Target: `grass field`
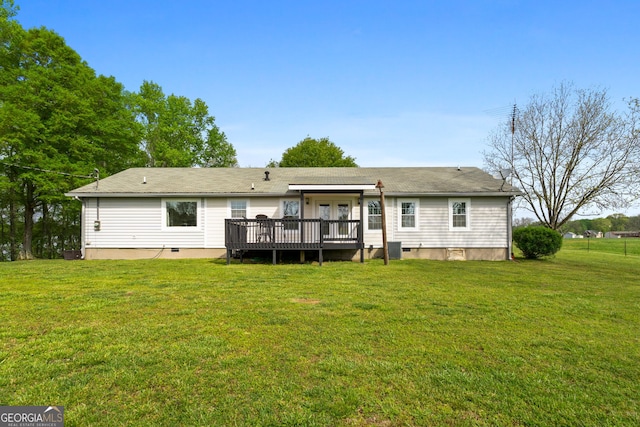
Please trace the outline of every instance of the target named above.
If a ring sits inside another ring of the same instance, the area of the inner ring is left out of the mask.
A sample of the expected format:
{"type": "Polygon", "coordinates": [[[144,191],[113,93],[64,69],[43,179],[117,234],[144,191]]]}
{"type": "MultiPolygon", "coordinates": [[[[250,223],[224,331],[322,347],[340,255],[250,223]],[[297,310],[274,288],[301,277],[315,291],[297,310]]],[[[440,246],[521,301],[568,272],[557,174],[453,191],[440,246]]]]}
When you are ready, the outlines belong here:
{"type": "Polygon", "coordinates": [[[625,256],[633,256],[640,257],[640,238],[614,239],[598,239],[593,238],[589,239],[567,239],[563,240],[563,248],[566,250],[572,250],[590,253],[606,253],[625,256]]]}
{"type": "Polygon", "coordinates": [[[64,405],[66,426],[198,426],[202,425],[275,426],[450,426],[640,426],[640,256],[588,250],[568,242],[556,257],[543,261],[489,262],[437,262],[410,260],[358,263],[326,263],[322,265],[240,265],[208,260],[93,261],[37,261],[0,264],[0,405],[64,405]]]}

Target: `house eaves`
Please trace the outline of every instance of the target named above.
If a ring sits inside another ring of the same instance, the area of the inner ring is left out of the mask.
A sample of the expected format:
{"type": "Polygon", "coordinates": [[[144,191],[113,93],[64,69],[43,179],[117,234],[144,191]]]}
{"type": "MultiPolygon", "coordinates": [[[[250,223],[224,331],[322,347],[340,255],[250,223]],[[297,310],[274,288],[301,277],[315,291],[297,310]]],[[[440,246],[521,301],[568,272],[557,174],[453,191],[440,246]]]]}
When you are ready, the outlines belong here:
{"type": "Polygon", "coordinates": [[[401,197],[458,197],[481,196],[509,197],[521,194],[519,190],[477,168],[469,167],[458,168],[452,167],[411,167],[407,168],[276,168],[265,171],[265,168],[132,168],[65,193],[70,197],[215,197],[285,197],[297,195],[301,191],[328,191],[332,189],[344,191],[364,191],[365,196],[374,196],[380,193],[374,186],[379,180],[383,182],[385,195],[401,197]]]}

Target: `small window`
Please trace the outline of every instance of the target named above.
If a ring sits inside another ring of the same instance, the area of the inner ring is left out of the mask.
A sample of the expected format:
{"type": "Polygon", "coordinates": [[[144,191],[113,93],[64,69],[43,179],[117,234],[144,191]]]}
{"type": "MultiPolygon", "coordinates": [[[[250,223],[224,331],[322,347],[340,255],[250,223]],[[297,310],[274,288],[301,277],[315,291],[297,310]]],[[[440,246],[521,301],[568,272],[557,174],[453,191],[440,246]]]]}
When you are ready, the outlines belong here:
{"type": "Polygon", "coordinates": [[[230,202],[231,218],[247,218],[247,202],[244,200],[233,200],[230,202]]]}
{"type": "Polygon", "coordinates": [[[449,201],[450,219],[450,230],[469,230],[469,213],[470,201],[467,199],[452,199],[449,201]]]}
{"type": "Polygon", "coordinates": [[[382,219],[380,201],[369,201],[367,205],[368,211],[368,230],[382,230],[382,219]]]}
{"type": "Polygon", "coordinates": [[[399,200],[400,229],[416,229],[418,224],[417,217],[417,208],[418,204],[417,200],[399,200]]]}
{"type": "Polygon", "coordinates": [[[166,227],[197,227],[197,220],[198,216],[197,211],[197,207],[198,203],[195,201],[165,201],[166,211],[166,227]]]}
{"type": "MultiPolygon", "coordinates": [[[[299,200],[284,200],[283,203],[283,219],[286,220],[299,219],[300,215],[300,204],[299,200]]],[[[298,221],[284,221],[283,226],[284,230],[298,230],[298,221]]]]}

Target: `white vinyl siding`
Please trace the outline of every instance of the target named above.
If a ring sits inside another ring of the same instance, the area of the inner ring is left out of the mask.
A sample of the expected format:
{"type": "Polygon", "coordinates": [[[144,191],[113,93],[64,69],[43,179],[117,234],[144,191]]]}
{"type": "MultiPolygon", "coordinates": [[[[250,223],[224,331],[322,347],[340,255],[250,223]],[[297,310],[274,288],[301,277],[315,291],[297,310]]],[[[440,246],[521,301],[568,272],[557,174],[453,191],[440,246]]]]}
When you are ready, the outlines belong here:
{"type": "MultiPolygon", "coordinates": [[[[163,212],[165,208],[161,198],[100,198],[100,231],[94,231],[94,223],[97,219],[95,198],[86,199],[83,222],[84,241],[87,248],[224,248],[224,233],[225,219],[230,217],[230,198],[212,198],[190,199],[198,201],[198,227],[179,227],[163,228],[163,212]]],[[[403,247],[417,248],[421,247],[442,248],[456,247],[471,248],[507,248],[507,197],[487,197],[469,198],[468,221],[472,228],[463,232],[450,230],[449,225],[450,210],[448,197],[426,197],[410,199],[416,201],[416,227],[412,229],[400,227],[400,202],[409,199],[388,197],[386,205],[387,231],[388,241],[401,241],[403,247]]],[[[254,218],[258,214],[264,214],[271,218],[280,218],[284,216],[283,200],[294,200],[277,197],[262,197],[247,199],[247,218],[254,218]]],[[[366,246],[381,247],[381,230],[368,230],[368,217],[365,210],[364,241],[366,246]]],[[[304,205],[305,216],[309,218],[318,217],[311,205],[304,205]]],[[[359,218],[359,207],[354,199],[351,218],[359,218]]],[[[368,201],[377,200],[369,197],[364,203],[364,210],[368,205],[368,201]]]]}
{"type": "MultiPolygon", "coordinates": [[[[389,196],[387,206],[388,241],[402,241],[402,247],[448,248],[452,247],[475,248],[507,248],[507,229],[506,198],[491,197],[481,198],[469,198],[469,203],[472,208],[468,213],[468,222],[473,225],[472,229],[462,232],[449,230],[449,199],[444,197],[440,198],[429,197],[419,198],[418,223],[418,230],[400,228],[399,217],[400,203],[389,196]],[[389,221],[390,216],[397,219],[389,221]]],[[[365,233],[365,246],[372,244],[381,244],[381,239],[372,232],[365,233]]]]}
{"type": "MultiPolygon", "coordinates": [[[[172,228],[168,229],[162,225],[166,219],[163,214],[164,204],[161,198],[99,198],[99,209],[100,231],[94,230],[93,224],[98,218],[96,199],[89,199],[86,206],[84,227],[86,235],[85,245],[89,248],[192,248],[204,247],[204,232],[202,227],[179,227],[179,233],[172,228]]],[[[203,209],[198,209],[198,223],[203,223],[203,209]]]]}
{"type": "Polygon", "coordinates": [[[225,219],[231,218],[231,200],[237,200],[247,201],[246,217],[252,219],[259,214],[263,214],[269,217],[280,217],[280,211],[278,207],[281,199],[279,198],[263,197],[265,198],[239,199],[215,198],[209,198],[205,200],[206,209],[205,213],[206,227],[205,231],[206,239],[206,248],[225,248],[225,219]]]}
{"type": "Polygon", "coordinates": [[[206,225],[205,230],[206,248],[220,248],[224,247],[225,241],[225,219],[229,218],[228,213],[228,200],[225,198],[210,198],[205,200],[205,217],[206,225]]]}

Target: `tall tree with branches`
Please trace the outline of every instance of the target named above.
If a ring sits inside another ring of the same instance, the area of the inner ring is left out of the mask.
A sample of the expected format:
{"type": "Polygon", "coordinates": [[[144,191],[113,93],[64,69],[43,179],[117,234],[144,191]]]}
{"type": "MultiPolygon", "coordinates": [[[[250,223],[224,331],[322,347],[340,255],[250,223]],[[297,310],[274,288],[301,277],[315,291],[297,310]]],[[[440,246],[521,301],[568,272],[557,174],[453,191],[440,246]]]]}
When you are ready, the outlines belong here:
{"type": "Polygon", "coordinates": [[[198,98],[193,102],[184,96],[170,95],[166,96],[159,84],[149,81],[143,81],[138,94],[131,94],[137,119],[144,129],[141,141],[141,149],[145,153],[147,167],[233,167],[238,166],[235,147],[227,141],[226,136],[215,123],[215,118],[210,115],[206,103],[198,98]]]}
{"type": "Polygon", "coordinates": [[[12,17],[16,14],[11,1],[3,1],[0,10],[0,192],[0,203],[8,205],[10,259],[33,258],[35,221],[39,219],[46,225],[45,231],[49,232],[50,219],[54,212],[63,212],[70,202],[63,193],[79,184],[78,177],[86,177],[96,166],[109,174],[139,163],[140,156],[137,143],[139,131],[132,112],[126,108],[123,86],[110,77],[98,76],[64,40],[61,36],[46,28],[23,29],[12,17]],[[16,236],[20,225],[22,229],[22,242],[18,245],[16,236]],[[20,214],[23,223],[18,224],[20,214]]]}
{"type": "Polygon", "coordinates": [[[279,162],[272,160],[267,164],[267,167],[357,167],[354,157],[346,156],[341,148],[340,148],[327,137],[316,139],[307,137],[294,146],[286,149],[279,162]]]}
{"type": "Polygon", "coordinates": [[[549,94],[534,95],[525,107],[506,122],[489,137],[489,149],[483,153],[486,167],[491,170],[511,169],[514,185],[522,189],[524,207],[532,212],[543,225],[557,230],[576,214],[624,207],[638,199],[640,187],[638,176],[640,161],[640,151],[638,121],[639,105],[637,98],[629,102],[627,111],[620,113],[613,110],[606,89],[576,89],[571,83],[562,83],[549,94]]]}

